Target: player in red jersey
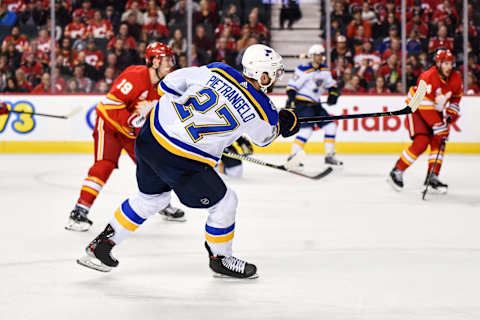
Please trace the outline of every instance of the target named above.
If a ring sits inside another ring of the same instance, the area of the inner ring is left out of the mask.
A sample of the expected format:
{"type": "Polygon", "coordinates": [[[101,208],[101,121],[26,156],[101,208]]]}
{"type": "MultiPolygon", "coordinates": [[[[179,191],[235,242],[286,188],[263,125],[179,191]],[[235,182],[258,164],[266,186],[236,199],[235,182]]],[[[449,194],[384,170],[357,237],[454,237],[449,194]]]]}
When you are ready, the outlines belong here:
{"type": "MultiPolygon", "coordinates": [[[[145,54],[147,66],[133,65],[124,70],[113,83],[110,91],[96,106],[97,119],[93,133],[94,141],[94,157],[95,161],[82,185],[80,196],[69,217],[66,229],[76,231],[87,231],[93,223],[87,216],[90,208],[112,172],[117,166],[120,154],[123,148],[134,162],[135,160],[134,145],[136,134],[143,124],[151,108],[156,104],[160,97],[157,85],[171,70],[174,64],[172,51],[169,47],[155,41],[147,47],[145,54]]],[[[165,215],[170,220],[184,221],[184,212],[180,209],[169,206],[160,213],[165,215]]]]}
{"type": "MultiPolygon", "coordinates": [[[[395,166],[390,173],[388,180],[396,190],[400,191],[403,187],[403,172],[430,146],[427,177],[432,168],[442,143],[442,139],[447,139],[449,134],[449,126],[458,119],[460,110],[459,105],[463,90],[463,86],[461,76],[459,72],[453,69],[454,58],[451,52],[447,49],[441,49],[436,52],[435,59],[436,65],[421,74],[418,81],[423,80],[428,84],[428,91],[418,109],[412,114],[407,115],[408,130],[413,141],[411,145],[403,151],[395,166]]],[[[448,186],[440,181],[438,177],[442,163],[444,151],[440,150],[437,162],[429,184],[432,189],[442,193],[447,191],[448,186]]],[[[416,89],[411,88],[406,101],[408,104],[416,89]]]]}

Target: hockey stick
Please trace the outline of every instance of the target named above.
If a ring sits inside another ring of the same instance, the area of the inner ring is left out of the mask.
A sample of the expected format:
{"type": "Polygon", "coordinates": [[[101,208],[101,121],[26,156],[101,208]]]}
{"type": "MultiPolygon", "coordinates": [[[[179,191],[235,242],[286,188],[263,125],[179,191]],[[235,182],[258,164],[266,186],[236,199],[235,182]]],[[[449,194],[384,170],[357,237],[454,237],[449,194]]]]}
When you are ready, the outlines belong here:
{"type": "Polygon", "coordinates": [[[82,107],[77,107],[69,113],[65,115],[56,115],[40,113],[23,111],[9,110],[10,113],[24,114],[37,116],[41,116],[54,118],[63,119],[68,119],[82,111],[82,107]]]}
{"type": "Polygon", "coordinates": [[[426,182],[426,186],[423,192],[422,193],[422,200],[426,200],[426,194],[427,194],[431,178],[434,172],[438,162],[439,156],[442,151],[445,147],[446,142],[446,138],[442,138],[441,145],[440,143],[439,149],[436,156],[432,169],[429,173],[426,182]]]}
{"type": "Polygon", "coordinates": [[[283,165],[277,165],[243,155],[236,154],[228,152],[224,152],[223,155],[234,159],[247,161],[264,166],[284,171],[304,177],[309,179],[318,180],[330,174],[334,170],[330,167],[328,167],[322,171],[316,174],[312,175],[308,175],[308,174],[288,169],[283,165]]]}
{"type": "Polygon", "coordinates": [[[378,117],[409,114],[415,112],[423,99],[427,91],[427,86],[425,81],[421,80],[413,97],[411,100],[409,105],[402,109],[394,111],[373,113],[353,114],[348,115],[330,116],[318,116],[299,118],[298,121],[300,123],[309,123],[322,122],[336,120],[340,120],[360,118],[374,117],[378,117]]]}

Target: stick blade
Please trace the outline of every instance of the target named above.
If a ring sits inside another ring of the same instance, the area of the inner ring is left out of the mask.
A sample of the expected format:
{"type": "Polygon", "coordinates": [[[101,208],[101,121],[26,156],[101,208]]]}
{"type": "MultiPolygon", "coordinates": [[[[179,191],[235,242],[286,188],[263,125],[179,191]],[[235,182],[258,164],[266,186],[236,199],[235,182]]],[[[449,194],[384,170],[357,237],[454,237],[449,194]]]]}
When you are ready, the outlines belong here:
{"type": "Polygon", "coordinates": [[[409,104],[410,109],[411,107],[412,113],[416,111],[421,102],[424,98],[424,97],[427,92],[427,85],[425,81],[424,80],[420,80],[419,84],[416,91],[409,104]]]}
{"type": "Polygon", "coordinates": [[[78,107],[77,107],[67,114],[66,113],[65,118],[67,118],[67,119],[72,117],[77,114],[81,112],[84,109],[80,106],[78,107]]]}

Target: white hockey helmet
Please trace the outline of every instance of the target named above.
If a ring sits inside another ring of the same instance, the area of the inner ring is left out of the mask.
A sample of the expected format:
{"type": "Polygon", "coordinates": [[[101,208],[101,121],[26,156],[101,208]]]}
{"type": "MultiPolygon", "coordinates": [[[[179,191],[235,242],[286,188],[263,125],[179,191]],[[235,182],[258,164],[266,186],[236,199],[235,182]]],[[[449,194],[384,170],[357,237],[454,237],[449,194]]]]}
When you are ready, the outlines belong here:
{"type": "Polygon", "coordinates": [[[324,54],[325,52],[324,46],[321,44],[315,44],[311,46],[308,51],[308,55],[309,57],[313,57],[313,55],[320,54],[324,54]]]}
{"type": "Polygon", "coordinates": [[[282,63],[282,58],[276,51],[269,47],[261,44],[255,44],[248,47],[245,51],[242,58],[243,72],[244,75],[257,81],[261,88],[265,93],[267,89],[275,80],[280,79],[284,72],[284,66],[282,63]],[[260,80],[263,73],[267,73],[270,78],[270,83],[266,85],[262,85],[260,80]]]}

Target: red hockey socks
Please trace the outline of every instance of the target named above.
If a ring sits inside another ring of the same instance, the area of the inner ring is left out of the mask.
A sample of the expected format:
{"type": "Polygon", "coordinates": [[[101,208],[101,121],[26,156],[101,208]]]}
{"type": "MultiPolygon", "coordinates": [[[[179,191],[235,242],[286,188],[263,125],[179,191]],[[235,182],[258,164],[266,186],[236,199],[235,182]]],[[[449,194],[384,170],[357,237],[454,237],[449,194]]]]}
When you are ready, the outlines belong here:
{"type": "Polygon", "coordinates": [[[76,204],[88,210],[91,206],[111,174],[115,167],[115,163],[105,160],[102,160],[95,162],[93,166],[89,169],[87,178],[83,182],[79,198],[76,204]]]}
{"type": "MultiPolygon", "coordinates": [[[[432,169],[438,152],[441,145],[441,137],[440,137],[433,135],[430,140],[430,152],[428,160],[428,171],[429,173],[432,169]]],[[[437,163],[435,167],[434,173],[438,176],[443,160],[444,150],[441,150],[437,160],[437,163]]]]}
{"type": "Polygon", "coordinates": [[[416,160],[426,149],[430,141],[429,137],[424,135],[416,135],[411,145],[401,153],[399,160],[397,162],[395,167],[401,171],[405,171],[409,166],[413,164],[416,160]]]}

